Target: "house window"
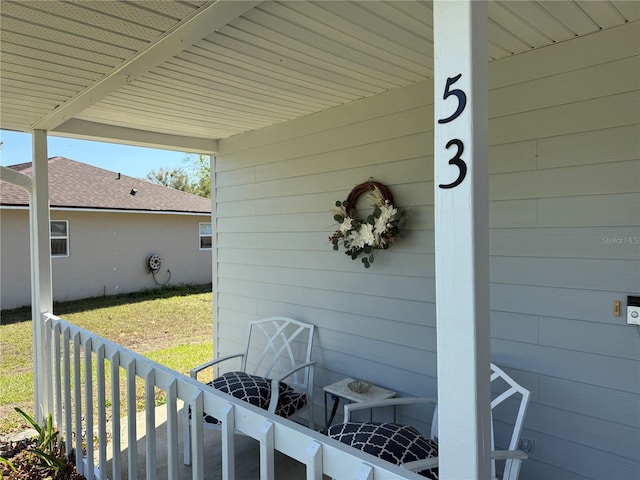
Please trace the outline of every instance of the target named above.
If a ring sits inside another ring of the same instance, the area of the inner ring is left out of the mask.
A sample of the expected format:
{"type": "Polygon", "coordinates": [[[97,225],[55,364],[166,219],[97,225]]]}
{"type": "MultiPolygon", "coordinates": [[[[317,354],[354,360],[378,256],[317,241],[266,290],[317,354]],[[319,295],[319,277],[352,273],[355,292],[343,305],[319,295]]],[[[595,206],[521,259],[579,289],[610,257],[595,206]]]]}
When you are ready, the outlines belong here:
{"type": "Polygon", "coordinates": [[[212,228],[211,223],[199,223],[199,230],[200,250],[208,250],[212,249],[212,228]]]}
{"type": "Polygon", "coordinates": [[[64,220],[50,221],[51,250],[52,257],[65,257],[69,255],[68,232],[68,221],[64,220]]]}

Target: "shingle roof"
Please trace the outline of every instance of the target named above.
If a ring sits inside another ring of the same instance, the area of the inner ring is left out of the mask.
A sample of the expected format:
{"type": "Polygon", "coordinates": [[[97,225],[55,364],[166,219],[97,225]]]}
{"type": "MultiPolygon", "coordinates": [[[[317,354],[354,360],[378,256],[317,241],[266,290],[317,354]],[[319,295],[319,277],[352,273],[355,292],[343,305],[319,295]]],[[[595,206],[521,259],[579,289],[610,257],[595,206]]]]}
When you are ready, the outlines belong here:
{"type": "MultiPolygon", "coordinates": [[[[155,184],[62,157],[53,157],[48,160],[49,168],[49,194],[51,207],[70,208],[104,209],[130,211],[179,212],[200,213],[207,214],[211,212],[211,200],[206,198],[155,184]],[[136,191],[135,195],[130,193],[136,191]]],[[[29,202],[28,195],[21,189],[5,182],[0,182],[0,206],[27,206],[29,202]]],[[[25,163],[8,167],[30,177],[32,172],[32,163],[25,163]]]]}

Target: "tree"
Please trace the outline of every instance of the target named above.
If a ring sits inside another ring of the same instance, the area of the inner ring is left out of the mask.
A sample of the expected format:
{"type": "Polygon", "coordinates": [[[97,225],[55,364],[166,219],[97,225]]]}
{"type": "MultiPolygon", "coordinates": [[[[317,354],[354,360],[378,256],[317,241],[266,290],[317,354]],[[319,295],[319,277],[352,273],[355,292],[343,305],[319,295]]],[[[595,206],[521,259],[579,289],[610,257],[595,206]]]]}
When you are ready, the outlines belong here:
{"type": "Polygon", "coordinates": [[[183,162],[187,165],[187,171],[191,178],[194,179],[191,184],[193,189],[192,193],[209,198],[211,197],[211,182],[210,161],[210,157],[207,155],[200,154],[196,157],[192,155],[187,154],[183,162]]]}
{"type": "Polygon", "coordinates": [[[209,156],[200,154],[197,157],[187,153],[183,161],[185,167],[177,167],[170,170],[163,168],[157,170],[153,170],[146,175],[147,180],[157,184],[183,191],[205,197],[210,199],[211,193],[210,164],[209,156]]]}
{"type": "Polygon", "coordinates": [[[147,174],[146,179],[154,183],[186,192],[192,193],[191,185],[187,174],[182,168],[175,168],[171,170],[168,170],[164,168],[160,168],[157,170],[153,170],[147,174]]]}

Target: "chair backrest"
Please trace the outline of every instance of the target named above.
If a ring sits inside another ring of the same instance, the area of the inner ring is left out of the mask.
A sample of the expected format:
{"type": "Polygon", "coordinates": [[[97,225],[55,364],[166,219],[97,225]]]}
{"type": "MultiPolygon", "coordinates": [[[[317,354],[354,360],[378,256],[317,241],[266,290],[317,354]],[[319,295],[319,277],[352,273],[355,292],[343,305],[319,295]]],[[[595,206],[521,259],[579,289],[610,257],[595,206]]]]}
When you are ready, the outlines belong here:
{"type": "MultiPolygon", "coordinates": [[[[512,428],[509,435],[509,443],[507,447],[500,447],[507,450],[517,450],[525,418],[530,392],[516,382],[501,369],[492,363],[491,366],[491,384],[492,396],[491,405],[492,433],[491,437],[492,445],[492,450],[495,449],[495,420],[494,416],[497,407],[507,400],[513,397],[517,403],[511,408],[517,408],[512,428]]],[[[521,461],[516,459],[506,459],[502,478],[505,480],[515,480],[518,476],[521,461]]],[[[492,475],[496,479],[495,464],[495,460],[492,464],[492,475]]]]}
{"type": "MultiPolygon", "coordinates": [[[[494,413],[499,406],[509,399],[514,398],[516,404],[509,407],[510,412],[517,408],[513,421],[513,427],[508,435],[509,439],[508,445],[500,448],[506,450],[517,450],[524,423],[530,392],[521,386],[495,364],[490,364],[491,373],[490,377],[492,398],[491,403],[491,421],[492,425],[491,438],[491,449],[495,450],[494,413]]],[[[502,478],[506,480],[516,479],[519,472],[520,460],[509,459],[505,461],[504,470],[502,478]]],[[[436,404],[432,420],[431,437],[438,438],[438,409],[436,404]]],[[[492,477],[496,479],[496,470],[495,461],[492,461],[492,477]]]]}
{"type": "Polygon", "coordinates": [[[491,374],[492,392],[496,395],[492,398],[491,405],[492,413],[495,408],[506,400],[514,396],[520,396],[513,428],[510,436],[508,448],[510,450],[517,449],[524,422],[530,392],[516,382],[501,369],[495,365],[491,363],[491,374]],[[500,381],[502,381],[504,386],[500,387],[500,381]]]}
{"type": "MultiPolygon", "coordinates": [[[[242,366],[242,370],[249,373],[266,377],[275,378],[311,360],[311,353],[313,342],[314,326],[309,324],[285,317],[273,317],[249,322],[242,366]]],[[[286,383],[297,389],[308,389],[310,381],[309,375],[310,369],[302,369],[286,379],[286,383]]]]}

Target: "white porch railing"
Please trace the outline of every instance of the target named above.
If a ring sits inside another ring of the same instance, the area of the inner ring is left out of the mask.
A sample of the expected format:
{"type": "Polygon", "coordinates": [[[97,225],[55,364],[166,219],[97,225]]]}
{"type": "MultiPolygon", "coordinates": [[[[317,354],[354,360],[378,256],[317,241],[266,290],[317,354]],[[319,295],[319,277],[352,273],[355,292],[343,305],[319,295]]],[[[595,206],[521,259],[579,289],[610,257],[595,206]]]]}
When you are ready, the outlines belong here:
{"type": "MultiPolygon", "coordinates": [[[[224,479],[235,479],[234,454],[234,429],[260,442],[260,478],[274,480],[274,454],[276,450],[306,465],[306,480],[320,480],[324,475],[339,479],[375,480],[416,479],[424,478],[411,472],[348,447],[319,433],[224,394],[127,349],[50,314],[42,316],[43,349],[33,354],[42,356],[47,378],[47,398],[38,399],[47,412],[53,412],[55,421],[66,443],[75,449],[76,467],[88,480],[103,479],[119,480],[122,476],[121,423],[121,394],[124,399],[127,422],[127,470],[129,479],[137,480],[138,458],[136,427],[136,386],[142,382],[144,389],[146,449],[146,479],[155,480],[159,473],[170,480],[178,480],[179,464],[182,460],[178,446],[178,401],[182,399],[185,408],[190,407],[195,418],[201,418],[203,410],[223,421],[221,454],[224,479]],[[155,400],[156,388],[165,393],[167,414],[167,472],[158,472],[156,462],[156,441],[155,400]],[[107,405],[109,401],[113,413],[109,429],[107,423],[107,405]],[[112,468],[108,471],[107,444],[110,448],[112,468]]],[[[204,443],[202,422],[192,422],[192,479],[204,479],[204,443]]],[[[219,452],[206,452],[213,456],[219,452]]]]}

